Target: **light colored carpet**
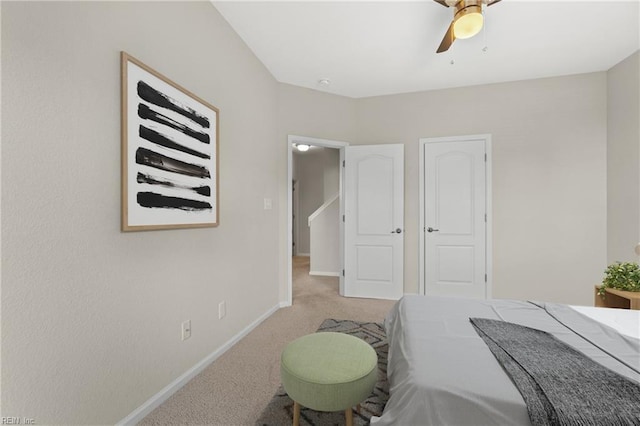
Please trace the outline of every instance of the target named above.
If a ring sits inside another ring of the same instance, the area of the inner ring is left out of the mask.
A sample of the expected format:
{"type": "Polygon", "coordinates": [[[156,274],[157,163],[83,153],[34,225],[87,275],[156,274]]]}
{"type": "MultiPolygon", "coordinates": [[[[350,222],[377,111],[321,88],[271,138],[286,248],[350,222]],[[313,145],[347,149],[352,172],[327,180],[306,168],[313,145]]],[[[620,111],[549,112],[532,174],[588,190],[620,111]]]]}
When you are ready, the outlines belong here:
{"type": "Polygon", "coordinates": [[[382,322],[386,314],[392,307],[394,301],[365,299],[343,298],[338,295],[338,277],[309,277],[309,257],[294,257],[293,268],[294,283],[292,307],[280,309],[140,422],[141,425],[189,424],[194,425],[253,425],[280,385],[279,361],[281,352],[287,343],[300,336],[315,332],[325,318],[348,319],[359,321],[382,322]]]}

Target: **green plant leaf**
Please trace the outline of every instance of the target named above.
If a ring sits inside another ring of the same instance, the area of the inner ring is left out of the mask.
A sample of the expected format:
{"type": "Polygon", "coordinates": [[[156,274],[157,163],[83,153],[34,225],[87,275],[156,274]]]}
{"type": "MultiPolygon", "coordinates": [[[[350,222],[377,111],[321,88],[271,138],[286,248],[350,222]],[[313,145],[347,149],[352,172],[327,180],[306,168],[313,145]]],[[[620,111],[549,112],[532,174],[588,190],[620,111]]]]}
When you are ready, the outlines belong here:
{"type": "Polygon", "coordinates": [[[617,262],[608,266],[605,271],[605,276],[598,292],[599,295],[604,296],[606,288],[612,288],[625,291],[629,291],[640,292],[640,268],[637,262],[617,262]]]}

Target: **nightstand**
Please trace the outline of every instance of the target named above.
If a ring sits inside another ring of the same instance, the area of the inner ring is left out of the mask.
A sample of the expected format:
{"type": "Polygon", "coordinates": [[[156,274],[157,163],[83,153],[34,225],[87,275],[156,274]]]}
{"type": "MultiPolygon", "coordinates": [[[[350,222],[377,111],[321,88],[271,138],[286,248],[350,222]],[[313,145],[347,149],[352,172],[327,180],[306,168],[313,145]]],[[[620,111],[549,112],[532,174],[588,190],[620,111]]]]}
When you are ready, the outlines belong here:
{"type": "Polygon", "coordinates": [[[619,308],[625,309],[640,310],[640,292],[623,291],[610,288],[605,289],[606,294],[604,298],[598,294],[599,286],[595,286],[595,297],[594,301],[596,307],[619,308]]]}

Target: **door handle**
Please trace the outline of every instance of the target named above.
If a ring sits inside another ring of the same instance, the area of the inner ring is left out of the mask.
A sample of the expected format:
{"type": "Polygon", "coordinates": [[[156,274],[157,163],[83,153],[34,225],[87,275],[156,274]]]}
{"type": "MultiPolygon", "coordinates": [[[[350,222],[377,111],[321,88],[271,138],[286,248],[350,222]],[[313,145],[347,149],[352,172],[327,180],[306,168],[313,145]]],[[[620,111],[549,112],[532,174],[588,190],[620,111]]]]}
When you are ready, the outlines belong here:
{"type": "Polygon", "coordinates": [[[398,234],[402,233],[402,229],[401,228],[397,228],[396,230],[391,231],[391,233],[398,233],[398,234]]]}
{"type": "Polygon", "coordinates": [[[431,227],[428,227],[427,230],[427,232],[431,233],[432,232],[438,232],[439,230],[440,229],[435,229],[431,227]]]}

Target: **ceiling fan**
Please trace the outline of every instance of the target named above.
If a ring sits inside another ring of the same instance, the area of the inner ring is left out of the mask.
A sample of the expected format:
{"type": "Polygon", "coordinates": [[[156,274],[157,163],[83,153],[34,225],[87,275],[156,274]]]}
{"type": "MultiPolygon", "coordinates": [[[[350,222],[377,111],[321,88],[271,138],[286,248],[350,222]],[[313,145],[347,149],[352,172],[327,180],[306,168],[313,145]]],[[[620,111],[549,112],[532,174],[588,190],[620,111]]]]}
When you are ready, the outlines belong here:
{"type": "Polygon", "coordinates": [[[454,17],[440,45],[437,50],[437,54],[448,50],[452,44],[457,39],[463,39],[473,37],[482,29],[483,23],[482,7],[485,5],[490,6],[497,3],[502,0],[433,0],[446,7],[454,7],[454,17]]]}

